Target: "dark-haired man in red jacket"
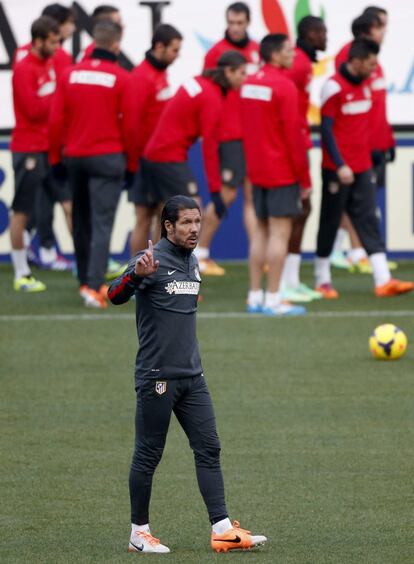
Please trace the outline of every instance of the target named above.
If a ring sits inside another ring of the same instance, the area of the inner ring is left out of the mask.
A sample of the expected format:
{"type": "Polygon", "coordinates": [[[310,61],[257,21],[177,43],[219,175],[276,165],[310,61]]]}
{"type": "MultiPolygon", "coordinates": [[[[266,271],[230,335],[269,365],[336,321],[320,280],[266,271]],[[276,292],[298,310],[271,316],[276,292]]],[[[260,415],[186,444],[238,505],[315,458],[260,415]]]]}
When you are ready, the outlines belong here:
{"type": "MultiPolygon", "coordinates": [[[[237,188],[243,187],[244,195],[244,223],[249,241],[257,224],[252,201],[252,189],[250,181],[246,178],[246,167],[242,141],[243,135],[242,130],[240,94],[239,90],[230,90],[225,98],[220,127],[220,139],[219,152],[222,184],[220,196],[224,204],[223,211],[231,206],[237,195],[237,188]]],[[[234,50],[243,55],[247,62],[246,68],[247,74],[253,74],[258,70],[260,61],[259,46],[257,42],[251,39],[248,33],[248,28],[250,24],[250,8],[243,2],[236,2],[229,5],[226,9],[226,20],[227,26],[224,38],[214,44],[206,54],[204,62],[204,69],[216,69],[219,57],[227,51],[234,50]]],[[[195,253],[199,261],[201,272],[206,275],[220,276],[225,274],[225,270],[210,258],[210,246],[214,236],[222,221],[224,214],[218,215],[214,202],[210,202],[205,209],[203,220],[203,227],[200,237],[200,241],[195,253]]]]}
{"type": "MultiPolygon", "coordinates": [[[[131,72],[132,102],[133,106],[132,133],[136,143],[136,159],[138,163],[165,107],[172,95],[168,79],[167,69],[176,59],[179,55],[182,41],[182,35],[176,28],[167,24],[161,24],[156,29],[153,35],[150,48],[145,55],[145,59],[131,72]]],[[[150,236],[151,221],[157,213],[157,208],[152,200],[151,193],[146,188],[142,180],[141,168],[139,168],[134,180],[133,186],[129,192],[129,198],[135,205],[136,221],[134,229],[131,234],[130,247],[132,256],[145,247],[149,238],[158,239],[158,237],[150,236]]]]}
{"type": "MultiPolygon", "coordinates": [[[[42,183],[42,189],[38,192],[35,212],[28,222],[25,234],[25,244],[30,245],[32,231],[35,227],[39,240],[39,252],[37,257],[32,248],[28,249],[29,257],[33,262],[43,268],[61,271],[73,269],[73,263],[57,253],[56,240],[53,228],[54,208],[56,201],[61,204],[69,231],[72,229],[71,210],[71,196],[67,184],[58,183],[50,174],[47,182],[42,183]]],[[[47,16],[55,20],[59,27],[60,43],[53,56],[53,65],[57,81],[66,68],[74,63],[72,57],[63,47],[64,42],[71,38],[76,28],[74,11],[70,8],[57,3],[45,5],[40,16],[47,16]]],[[[32,41],[17,48],[14,54],[13,65],[13,70],[18,62],[22,61],[32,49],[32,41]]]]}
{"type": "Polygon", "coordinates": [[[53,19],[44,16],[34,21],[31,28],[32,44],[30,52],[14,66],[13,81],[13,99],[16,125],[13,131],[10,148],[12,153],[15,182],[15,193],[12,205],[13,214],[10,221],[11,253],[15,276],[14,287],[15,291],[35,292],[44,291],[46,288],[44,284],[34,278],[29,267],[24,242],[24,233],[30,217],[35,213],[36,201],[44,183],[48,181],[49,171],[47,153],[49,147],[48,136],[48,117],[52,99],[56,88],[56,76],[53,60],[53,56],[59,46],[59,27],[53,19]]]}
{"type": "Polygon", "coordinates": [[[245,77],[246,59],[237,51],[227,51],[219,59],[217,68],[204,71],[203,75],[187,80],[168,103],[144,152],[142,163],[142,168],[144,183],[152,187],[154,201],[160,204],[173,195],[184,195],[198,198],[198,188],[187,162],[189,149],[198,138],[202,137],[202,149],[208,185],[214,204],[219,214],[224,212],[226,208],[220,194],[221,182],[219,155],[219,135],[221,115],[224,99],[230,89],[240,87],[245,77]]]}
{"type": "Polygon", "coordinates": [[[286,255],[294,217],[298,216],[302,209],[301,199],[309,196],[310,181],[305,140],[301,127],[302,122],[299,112],[298,93],[295,85],[282,71],[292,65],[293,49],[287,36],[283,34],[269,34],[260,43],[260,52],[265,64],[256,74],[248,78],[241,91],[244,142],[248,175],[253,185],[253,199],[258,222],[250,247],[249,267],[250,271],[250,285],[247,308],[250,313],[264,313],[268,315],[298,315],[305,312],[304,307],[283,303],[280,287],[280,279],[286,255]],[[266,261],[268,265],[267,287],[264,294],[262,287],[263,268],[266,261]]]}

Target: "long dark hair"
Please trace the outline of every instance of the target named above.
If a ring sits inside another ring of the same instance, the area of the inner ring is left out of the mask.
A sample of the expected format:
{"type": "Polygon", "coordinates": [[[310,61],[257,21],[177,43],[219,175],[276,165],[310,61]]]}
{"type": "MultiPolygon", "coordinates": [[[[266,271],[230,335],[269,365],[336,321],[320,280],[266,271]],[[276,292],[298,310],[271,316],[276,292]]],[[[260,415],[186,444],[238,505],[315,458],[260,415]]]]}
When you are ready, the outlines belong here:
{"type": "Polygon", "coordinates": [[[181,195],[177,195],[170,198],[166,201],[161,213],[161,237],[167,238],[167,231],[165,226],[165,222],[168,221],[175,224],[179,217],[179,211],[187,209],[197,209],[201,213],[200,207],[195,200],[189,197],[181,195]]]}
{"type": "Polygon", "coordinates": [[[235,50],[229,50],[222,54],[218,60],[216,68],[207,69],[203,71],[203,76],[209,78],[218,85],[225,91],[229,90],[231,87],[225,75],[225,67],[234,70],[248,62],[242,54],[235,50]]]}

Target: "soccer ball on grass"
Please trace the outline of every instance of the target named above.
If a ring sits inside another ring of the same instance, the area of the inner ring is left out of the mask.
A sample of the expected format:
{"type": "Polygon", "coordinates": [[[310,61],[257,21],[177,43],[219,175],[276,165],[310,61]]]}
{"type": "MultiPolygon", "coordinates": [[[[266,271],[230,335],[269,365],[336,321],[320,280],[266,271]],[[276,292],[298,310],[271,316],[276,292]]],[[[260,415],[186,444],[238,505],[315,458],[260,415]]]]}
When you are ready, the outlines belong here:
{"type": "Polygon", "coordinates": [[[372,354],[375,358],[382,360],[395,360],[404,355],[407,345],[407,338],[404,332],[399,328],[392,324],[383,324],[376,328],[370,337],[369,342],[369,347],[372,354]]]}

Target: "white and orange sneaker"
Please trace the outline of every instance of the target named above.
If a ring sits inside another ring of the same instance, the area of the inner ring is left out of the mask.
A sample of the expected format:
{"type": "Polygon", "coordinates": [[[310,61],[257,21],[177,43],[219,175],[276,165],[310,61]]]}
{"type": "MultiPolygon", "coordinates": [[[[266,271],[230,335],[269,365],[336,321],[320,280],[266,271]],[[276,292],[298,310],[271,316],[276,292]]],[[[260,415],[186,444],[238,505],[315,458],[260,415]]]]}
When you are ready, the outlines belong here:
{"type": "Polygon", "coordinates": [[[149,553],[170,553],[170,549],[166,545],[161,544],[160,540],[152,536],[150,532],[140,531],[134,531],[131,535],[128,548],[128,552],[149,553]]]}
{"type": "Polygon", "coordinates": [[[267,541],[267,537],[260,535],[252,535],[250,531],[241,528],[238,521],[234,521],[232,528],[221,534],[219,534],[212,532],[211,539],[211,546],[214,551],[218,553],[221,552],[226,552],[232,550],[249,550],[257,546],[263,545],[267,541]]]}
{"type": "Polygon", "coordinates": [[[84,301],[84,306],[99,309],[105,309],[109,306],[105,297],[104,297],[98,292],[93,289],[89,288],[85,288],[82,286],[80,290],[80,294],[84,301]]]}

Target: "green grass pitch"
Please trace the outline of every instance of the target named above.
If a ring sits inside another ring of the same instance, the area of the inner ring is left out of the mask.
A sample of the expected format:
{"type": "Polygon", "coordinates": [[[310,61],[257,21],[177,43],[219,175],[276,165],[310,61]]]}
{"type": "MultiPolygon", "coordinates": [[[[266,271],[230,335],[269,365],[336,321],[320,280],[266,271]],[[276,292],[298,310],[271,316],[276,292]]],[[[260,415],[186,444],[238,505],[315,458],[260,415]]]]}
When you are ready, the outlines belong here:
{"type": "MultiPolygon", "coordinates": [[[[281,319],[243,316],[247,279],[246,264],[229,264],[227,277],[203,280],[198,331],[206,377],[213,397],[222,445],[222,461],[230,516],[255,532],[268,535],[269,544],[255,552],[214,555],[209,548],[209,523],[196,483],[192,455],[182,430],[173,420],[163,460],[155,476],[151,509],[153,533],[173,550],[164,556],[126,554],[129,532],[128,470],[132,451],[134,402],[133,373],[136,339],[132,304],[99,312],[83,308],[73,276],[61,273],[35,273],[49,285],[45,294],[23,295],[13,292],[11,267],[0,266],[1,496],[0,562],[8,563],[130,562],[144,558],[153,562],[198,563],[218,562],[380,564],[412,563],[414,559],[414,295],[379,300],[372,295],[371,277],[334,271],[335,285],[341,293],[341,300],[311,304],[305,318],[281,319]],[[393,322],[406,332],[409,342],[407,356],[396,362],[376,362],[368,353],[368,338],[375,325],[393,322]]],[[[414,265],[406,263],[397,271],[400,277],[414,280],[414,265]]],[[[304,265],[304,280],[311,282],[311,265],[304,265]]]]}

